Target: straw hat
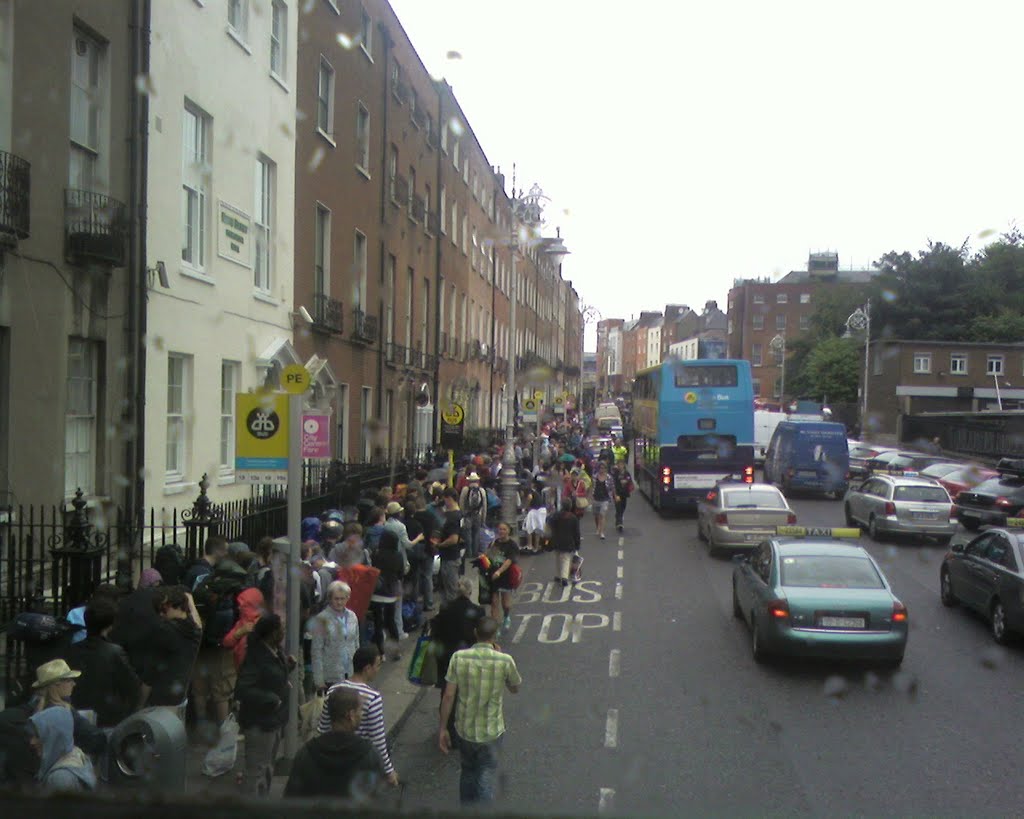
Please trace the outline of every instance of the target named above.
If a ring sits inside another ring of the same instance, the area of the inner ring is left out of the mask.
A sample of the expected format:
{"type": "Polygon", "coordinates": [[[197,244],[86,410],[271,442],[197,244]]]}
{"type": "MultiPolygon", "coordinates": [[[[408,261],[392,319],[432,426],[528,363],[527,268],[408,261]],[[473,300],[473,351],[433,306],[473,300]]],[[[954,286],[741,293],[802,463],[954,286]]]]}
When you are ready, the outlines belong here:
{"type": "Polygon", "coordinates": [[[43,664],[38,667],[36,672],[37,678],[32,687],[35,689],[43,688],[55,683],[77,678],[81,676],[81,671],[71,670],[67,663],[62,659],[57,659],[43,664]]]}
{"type": "Polygon", "coordinates": [[[401,504],[396,501],[392,501],[387,504],[386,509],[386,515],[397,515],[403,513],[403,508],[401,504]]]}
{"type": "Polygon", "coordinates": [[[468,481],[471,483],[480,481],[480,477],[476,472],[472,472],[468,477],[468,481]]]}

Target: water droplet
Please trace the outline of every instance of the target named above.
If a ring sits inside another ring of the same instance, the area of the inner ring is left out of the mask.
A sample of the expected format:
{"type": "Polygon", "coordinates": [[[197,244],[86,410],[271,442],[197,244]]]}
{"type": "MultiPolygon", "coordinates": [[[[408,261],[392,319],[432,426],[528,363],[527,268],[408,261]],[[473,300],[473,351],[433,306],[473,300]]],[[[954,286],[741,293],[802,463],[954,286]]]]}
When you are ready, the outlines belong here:
{"type": "Polygon", "coordinates": [[[989,669],[995,669],[1005,662],[1006,658],[1006,652],[1002,649],[996,646],[991,646],[983,651],[979,660],[982,666],[989,669]]]}
{"type": "Polygon", "coordinates": [[[464,128],[460,121],[456,118],[452,118],[449,123],[449,127],[454,136],[459,137],[464,133],[464,128]]]}
{"type": "Polygon", "coordinates": [[[901,671],[894,675],[892,682],[895,689],[900,692],[905,694],[909,697],[915,697],[918,690],[918,681],[916,677],[908,672],[901,671]]]}
{"type": "Polygon", "coordinates": [[[996,233],[995,229],[988,228],[990,229],[983,229],[977,234],[978,238],[984,239],[989,237],[996,233]]]}
{"type": "Polygon", "coordinates": [[[151,74],[138,74],[135,79],[135,86],[137,93],[147,95],[155,98],[156,94],[151,74]]]}
{"type": "Polygon", "coordinates": [[[886,301],[891,303],[897,299],[897,294],[890,290],[883,290],[881,294],[882,298],[886,301]]]}
{"type": "Polygon", "coordinates": [[[462,60],[462,55],[459,51],[451,50],[446,53],[446,59],[451,60],[462,60]]]}
{"type": "Polygon", "coordinates": [[[346,50],[350,50],[354,44],[353,38],[346,34],[341,32],[336,35],[336,39],[340,47],[346,50]]]}
{"type": "Polygon", "coordinates": [[[318,146],[315,150],[307,165],[307,170],[311,172],[316,170],[324,159],[325,151],[322,146],[318,146]]]}
{"type": "Polygon", "coordinates": [[[881,687],[881,679],[877,674],[869,670],[865,675],[864,685],[867,690],[874,693],[879,691],[881,687]]]}
{"type": "Polygon", "coordinates": [[[832,697],[839,699],[846,695],[848,689],[848,685],[846,680],[842,676],[836,675],[832,675],[825,680],[823,692],[826,697],[832,697]]]}

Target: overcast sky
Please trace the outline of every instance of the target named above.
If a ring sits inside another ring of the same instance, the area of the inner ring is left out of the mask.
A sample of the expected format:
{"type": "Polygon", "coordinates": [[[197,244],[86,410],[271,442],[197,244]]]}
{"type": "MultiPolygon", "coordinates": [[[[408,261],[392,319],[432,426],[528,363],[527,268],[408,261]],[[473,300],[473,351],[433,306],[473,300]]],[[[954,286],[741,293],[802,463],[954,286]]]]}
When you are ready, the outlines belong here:
{"type": "Polygon", "coordinates": [[[836,250],[843,266],[865,267],[891,249],[918,251],[929,239],[978,248],[1016,219],[1024,172],[1021,161],[1020,33],[1024,28],[1024,2],[831,2],[795,0],[716,2],[637,0],[625,5],[581,0],[391,0],[428,70],[449,80],[492,163],[510,175],[515,162],[524,188],[536,180],[552,198],[548,223],[560,226],[571,255],[562,268],[584,301],[606,317],[624,317],[677,302],[699,307],[712,298],[723,308],[734,277],[771,276],[805,268],[808,250],[836,250]]]}

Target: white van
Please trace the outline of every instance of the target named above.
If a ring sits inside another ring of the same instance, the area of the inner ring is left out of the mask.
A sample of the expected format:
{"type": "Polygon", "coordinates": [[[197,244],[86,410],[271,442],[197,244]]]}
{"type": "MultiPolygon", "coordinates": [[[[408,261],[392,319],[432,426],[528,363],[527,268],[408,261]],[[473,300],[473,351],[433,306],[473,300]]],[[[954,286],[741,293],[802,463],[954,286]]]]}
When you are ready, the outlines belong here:
{"type": "Polygon", "coordinates": [[[780,422],[788,418],[787,412],[763,410],[754,410],[754,429],[755,441],[754,456],[756,465],[763,465],[765,458],[765,453],[777,426],[780,422]]]}

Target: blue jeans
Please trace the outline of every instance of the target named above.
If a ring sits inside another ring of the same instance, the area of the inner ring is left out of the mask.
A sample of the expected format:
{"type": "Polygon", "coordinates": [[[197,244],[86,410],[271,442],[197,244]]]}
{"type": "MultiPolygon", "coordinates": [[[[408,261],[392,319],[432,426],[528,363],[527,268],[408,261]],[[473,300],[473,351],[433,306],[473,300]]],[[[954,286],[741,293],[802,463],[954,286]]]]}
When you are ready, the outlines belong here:
{"type": "Polygon", "coordinates": [[[458,744],[461,757],[460,790],[460,803],[464,805],[478,803],[492,803],[495,798],[495,786],[501,737],[493,741],[485,743],[475,743],[459,737],[458,744]]]}
{"type": "Polygon", "coordinates": [[[480,531],[482,527],[480,519],[471,513],[466,516],[463,521],[462,533],[465,542],[467,555],[471,558],[478,556],[480,553],[480,531]]]}

